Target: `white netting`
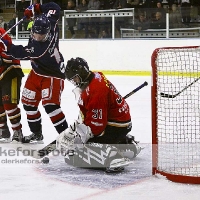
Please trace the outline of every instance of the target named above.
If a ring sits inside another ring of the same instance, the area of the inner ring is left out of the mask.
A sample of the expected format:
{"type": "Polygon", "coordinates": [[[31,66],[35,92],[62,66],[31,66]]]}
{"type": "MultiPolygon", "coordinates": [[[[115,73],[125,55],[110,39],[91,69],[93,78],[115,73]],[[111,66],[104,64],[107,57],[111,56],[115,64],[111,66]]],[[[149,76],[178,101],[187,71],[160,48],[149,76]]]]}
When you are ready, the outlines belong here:
{"type": "Polygon", "coordinates": [[[158,164],[157,168],[161,171],[174,174],[189,176],[200,176],[200,80],[196,81],[200,76],[200,48],[183,48],[159,49],[155,65],[157,69],[156,79],[157,83],[157,94],[155,94],[155,98],[157,98],[157,127],[158,149],[158,164]],[[174,95],[181,91],[194,81],[194,83],[177,96],[174,98],[161,97],[160,93],[165,93],[174,95]]]}

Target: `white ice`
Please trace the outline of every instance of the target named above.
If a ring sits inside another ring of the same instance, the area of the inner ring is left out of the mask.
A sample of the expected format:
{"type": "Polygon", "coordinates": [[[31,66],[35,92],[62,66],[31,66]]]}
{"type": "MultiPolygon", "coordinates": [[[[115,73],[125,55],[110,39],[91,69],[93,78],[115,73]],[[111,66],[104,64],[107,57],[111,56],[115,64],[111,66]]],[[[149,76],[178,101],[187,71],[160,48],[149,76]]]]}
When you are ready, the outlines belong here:
{"type": "MultiPolygon", "coordinates": [[[[42,200],[46,199],[51,200],[98,200],[102,199],[111,200],[120,200],[124,199],[129,200],[170,200],[196,200],[200,198],[200,185],[174,183],[165,179],[164,177],[151,175],[151,77],[123,76],[107,76],[114,84],[122,95],[125,95],[144,82],[146,81],[150,84],[127,99],[131,109],[133,128],[131,133],[135,136],[146,149],[136,158],[135,162],[127,172],[123,174],[113,175],[107,175],[93,171],[85,171],[81,169],[75,170],[65,164],[62,157],[55,158],[50,156],[50,162],[48,165],[40,164],[34,164],[35,160],[29,157],[25,157],[16,154],[8,156],[5,152],[0,151],[0,200],[42,200]],[[20,164],[18,161],[25,162],[20,164]],[[120,180],[123,184],[119,184],[120,180]],[[120,185],[115,186],[115,183],[120,185]]],[[[77,118],[78,110],[72,91],[73,85],[66,81],[65,84],[65,89],[62,96],[62,108],[66,116],[68,123],[70,123],[77,118]]],[[[44,140],[45,144],[47,144],[55,139],[57,134],[42,106],[40,106],[42,117],[44,140]]],[[[30,133],[26,119],[26,116],[21,104],[22,115],[23,131],[24,135],[29,135],[30,133]]],[[[23,82],[27,79],[24,77],[23,82]]]]}

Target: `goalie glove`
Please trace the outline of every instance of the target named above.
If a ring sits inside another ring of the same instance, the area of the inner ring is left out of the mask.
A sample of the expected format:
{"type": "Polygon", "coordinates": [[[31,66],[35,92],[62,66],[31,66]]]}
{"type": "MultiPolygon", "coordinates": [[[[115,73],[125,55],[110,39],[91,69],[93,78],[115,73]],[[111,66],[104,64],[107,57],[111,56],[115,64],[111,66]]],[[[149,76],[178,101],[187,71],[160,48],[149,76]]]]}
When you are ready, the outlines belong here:
{"type": "Polygon", "coordinates": [[[89,126],[87,126],[84,124],[79,124],[76,120],[75,122],[71,124],[69,128],[68,128],[59,135],[56,141],[56,148],[61,151],[62,154],[64,155],[68,154],[69,156],[73,156],[76,149],[80,149],[84,147],[84,145],[89,139],[93,137],[93,135],[89,126]]]}
{"type": "Polygon", "coordinates": [[[87,127],[84,123],[79,123],[80,120],[78,120],[80,119],[76,120],[70,125],[70,129],[77,135],[81,138],[82,144],[85,144],[88,140],[94,136],[92,133],[91,129],[88,125],[87,127]]]}
{"type": "Polygon", "coordinates": [[[56,147],[61,153],[61,154],[65,156],[66,154],[71,155],[73,155],[75,150],[74,143],[76,135],[75,135],[73,130],[70,127],[68,128],[59,135],[56,141],[56,147]]]}

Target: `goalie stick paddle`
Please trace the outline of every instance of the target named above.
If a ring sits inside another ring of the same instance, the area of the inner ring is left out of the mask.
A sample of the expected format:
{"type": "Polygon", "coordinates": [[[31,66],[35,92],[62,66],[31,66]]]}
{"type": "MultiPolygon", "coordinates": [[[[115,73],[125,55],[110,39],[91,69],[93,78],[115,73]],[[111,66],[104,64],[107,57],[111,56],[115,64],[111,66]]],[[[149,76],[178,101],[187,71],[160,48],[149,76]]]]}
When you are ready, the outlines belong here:
{"type": "Polygon", "coordinates": [[[195,83],[200,79],[200,77],[196,79],[195,80],[185,87],[180,91],[177,93],[173,95],[171,94],[167,94],[162,92],[161,94],[160,92],[161,97],[168,98],[174,98],[183,92],[195,83]]]}
{"type": "MultiPolygon", "coordinates": [[[[34,158],[39,159],[43,158],[49,154],[49,153],[53,152],[56,148],[56,140],[55,140],[43,148],[37,151],[38,152],[37,155],[34,156],[34,158]]],[[[125,99],[129,97],[138,91],[143,88],[143,87],[148,85],[148,84],[145,80],[145,82],[126,95],[123,98],[125,99]]]]}

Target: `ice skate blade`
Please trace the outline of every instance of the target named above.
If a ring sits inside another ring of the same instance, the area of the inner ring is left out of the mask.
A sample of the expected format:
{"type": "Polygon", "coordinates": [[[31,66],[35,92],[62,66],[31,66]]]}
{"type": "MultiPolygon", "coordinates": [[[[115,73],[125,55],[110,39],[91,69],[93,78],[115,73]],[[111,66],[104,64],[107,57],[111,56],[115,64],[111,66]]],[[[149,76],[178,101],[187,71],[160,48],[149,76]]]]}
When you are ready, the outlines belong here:
{"type": "Polygon", "coordinates": [[[126,160],[124,161],[122,161],[116,162],[110,165],[110,167],[107,167],[106,170],[107,173],[118,172],[120,172],[124,170],[124,167],[129,166],[127,165],[134,163],[132,161],[126,160]]]}
{"type": "Polygon", "coordinates": [[[0,143],[10,143],[11,142],[11,138],[1,138],[0,141],[0,143]]]}
{"type": "Polygon", "coordinates": [[[9,143],[14,144],[21,144],[23,143],[16,140],[13,140],[9,143]]]}
{"type": "Polygon", "coordinates": [[[41,140],[39,141],[33,140],[32,140],[28,143],[31,144],[43,144],[45,143],[41,140]]]}
{"type": "Polygon", "coordinates": [[[111,169],[111,170],[115,168],[118,168],[127,166],[133,163],[133,161],[122,161],[124,162],[121,161],[119,162],[117,162],[110,165],[109,169],[111,169]]]}
{"type": "Polygon", "coordinates": [[[106,173],[113,173],[120,172],[124,170],[124,167],[120,167],[116,168],[112,168],[114,169],[106,168],[106,173]]]}

